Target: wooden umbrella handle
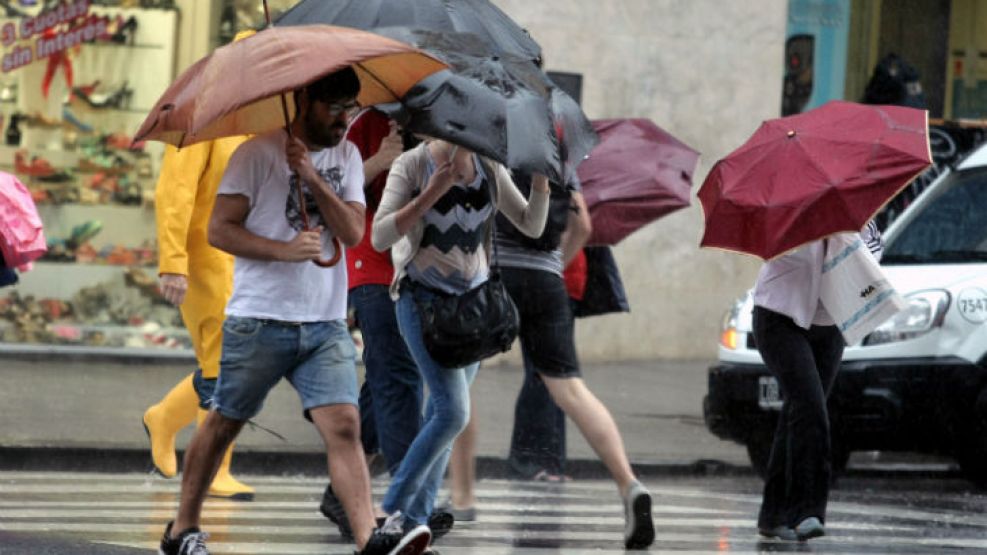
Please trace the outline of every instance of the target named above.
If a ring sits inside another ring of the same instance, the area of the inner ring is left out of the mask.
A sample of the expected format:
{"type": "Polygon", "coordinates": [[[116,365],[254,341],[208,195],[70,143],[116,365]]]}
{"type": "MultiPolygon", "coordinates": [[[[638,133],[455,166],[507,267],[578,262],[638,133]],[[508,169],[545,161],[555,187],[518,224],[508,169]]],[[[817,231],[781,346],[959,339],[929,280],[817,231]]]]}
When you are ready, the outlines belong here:
{"type": "Polygon", "coordinates": [[[334,254],[330,259],[324,260],[320,259],[311,261],[316,265],[324,268],[328,268],[337,265],[341,259],[342,249],[339,241],[335,236],[331,238],[334,249],[334,254]]]}
{"type": "MultiPolygon", "coordinates": [[[[329,259],[314,259],[312,262],[320,267],[327,268],[334,266],[341,260],[342,250],[339,240],[334,236],[332,242],[334,249],[334,255],[329,259]]],[[[299,210],[306,230],[310,229],[305,204],[302,181],[299,175],[297,178],[297,192],[299,199],[299,210]]],[[[280,97],[282,112],[285,122],[285,129],[290,138],[292,135],[286,98],[284,93],[280,93],[280,97]]],[[[263,0],[263,6],[266,22],[268,26],[272,26],[267,0],[263,0]]]]}

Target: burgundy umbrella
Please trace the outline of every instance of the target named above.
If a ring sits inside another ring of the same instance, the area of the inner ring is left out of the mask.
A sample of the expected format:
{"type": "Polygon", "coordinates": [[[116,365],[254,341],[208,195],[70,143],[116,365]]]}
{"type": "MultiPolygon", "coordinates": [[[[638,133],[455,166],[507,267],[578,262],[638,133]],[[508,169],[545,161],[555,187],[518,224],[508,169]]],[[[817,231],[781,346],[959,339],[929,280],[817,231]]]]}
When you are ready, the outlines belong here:
{"type": "Polygon", "coordinates": [[[865,105],[841,101],[832,101],[808,112],[764,122],[748,141],[714,166],[698,193],[707,220],[701,245],[726,249],[770,259],[807,243],[836,233],[860,230],[876,212],[931,163],[927,112],[907,107],[865,105]]]}
{"type": "Polygon", "coordinates": [[[593,224],[593,232],[587,244],[594,245],[614,245],[636,230],[674,211],[689,206],[691,181],[700,154],[661,129],[648,119],[608,119],[592,121],[592,126],[599,136],[600,142],[578,167],[577,172],[593,224]]]}

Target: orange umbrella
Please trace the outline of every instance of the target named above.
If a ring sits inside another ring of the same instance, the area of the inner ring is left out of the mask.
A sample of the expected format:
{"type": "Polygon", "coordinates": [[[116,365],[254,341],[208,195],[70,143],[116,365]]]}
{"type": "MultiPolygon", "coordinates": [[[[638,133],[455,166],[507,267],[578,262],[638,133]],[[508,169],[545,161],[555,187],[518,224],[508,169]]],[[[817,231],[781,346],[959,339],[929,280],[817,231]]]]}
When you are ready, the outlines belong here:
{"type": "MultiPolygon", "coordinates": [[[[398,101],[418,81],[449,66],[410,45],[365,31],[326,25],[311,25],[281,28],[270,27],[252,36],[220,48],[191,66],[164,92],[135,135],[134,141],[159,140],[179,147],[229,136],[259,134],[283,127],[289,131],[288,124],[294,111],[293,96],[286,94],[347,66],[352,66],[360,80],[361,90],[357,99],[363,106],[398,101]]],[[[315,263],[327,268],[338,262],[342,253],[338,240],[334,237],[335,256],[315,263]]],[[[297,189],[301,207],[305,206],[300,180],[297,189]]],[[[309,228],[307,215],[303,209],[301,213],[305,227],[309,228]]]]}
{"type": "MultiPolygon", "coordinates": [[[[228,136],[263,133],[285,126],[285,115],[282,111],[282,94],[297,89],[346,66],[352,66],[361,81],[361,92],[357,99],[363,106],[397,101],[416,83],[425,77],[446,68],[445,64],[407,44],[365,31],[325,25],[266,28],[246,39],[221,47],[189,68],[165,91],[135,135],[135,141],[151,139],[179,146],[228,136]]],[[[290,110],[294,111],[291,95],[286,95],[290,110]]]]}

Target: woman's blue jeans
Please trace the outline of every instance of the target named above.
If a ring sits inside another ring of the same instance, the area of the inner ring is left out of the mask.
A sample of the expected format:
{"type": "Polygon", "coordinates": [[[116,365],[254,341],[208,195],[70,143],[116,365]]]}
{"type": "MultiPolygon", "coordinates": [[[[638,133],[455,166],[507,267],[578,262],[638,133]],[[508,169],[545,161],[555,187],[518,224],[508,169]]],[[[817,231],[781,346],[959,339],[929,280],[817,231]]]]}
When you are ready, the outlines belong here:
{"type": "Polygon", "coordinates": [[[447,467],[453,442],[469,421],[470,413],[469,387],[480,364],[475,363],[464,368],[444,368],[432,359],[424,346],[419,313],[413,296],[424,298],[433,294],[422,288],[403,287],[396,308],[399,329],[429,389],[429,396],[425,423],[412,443],[393,478],[382,503],[383,510],[389,514],[399,510],[411,521],[424,525],[432,511],[447,467]]]}

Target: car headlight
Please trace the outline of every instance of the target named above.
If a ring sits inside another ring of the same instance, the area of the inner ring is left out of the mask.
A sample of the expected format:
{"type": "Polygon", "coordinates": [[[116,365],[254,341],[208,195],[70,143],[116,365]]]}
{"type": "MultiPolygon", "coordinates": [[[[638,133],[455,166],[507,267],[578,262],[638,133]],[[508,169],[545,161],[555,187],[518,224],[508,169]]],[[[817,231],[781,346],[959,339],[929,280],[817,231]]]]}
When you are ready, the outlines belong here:
{"type": "Polygon", "coordinates": [[[908,307],[879,326],[862,341],[864,346],[876,345],[907,340],[921,336],[942,325],[947,310],[951,301],[951,296],[949,292],[944,290],[926,290],[912,293],[904,297],[908,302],[908,307]]]}
{"type": "Polygon", "coordinates": [[[721,326],[720,344],[724,347],[731,350],[736,350],[738,346],[738,324],[740,312],[744,303],[744,299],[742,298],[735,301],[731,309],[724,314],[721,326]]]}

